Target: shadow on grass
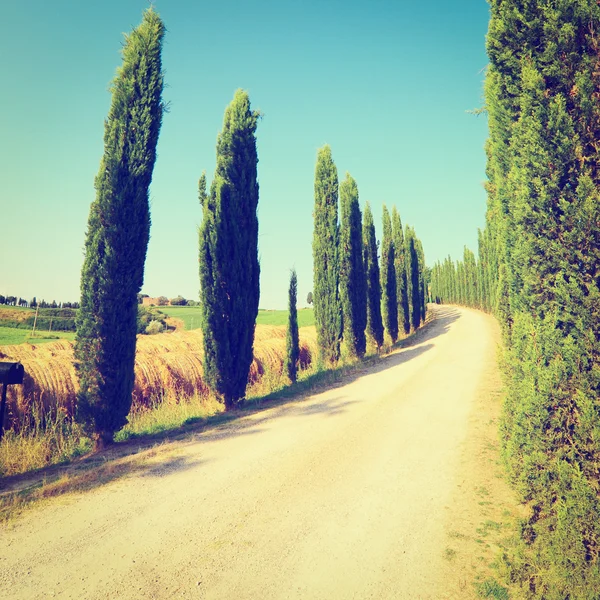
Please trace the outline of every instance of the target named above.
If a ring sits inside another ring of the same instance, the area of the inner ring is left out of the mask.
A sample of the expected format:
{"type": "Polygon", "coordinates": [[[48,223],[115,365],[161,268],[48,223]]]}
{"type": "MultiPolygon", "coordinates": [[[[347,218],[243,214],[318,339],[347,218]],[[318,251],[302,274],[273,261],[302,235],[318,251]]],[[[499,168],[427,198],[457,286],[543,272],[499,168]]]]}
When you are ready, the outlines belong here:
{"type": "Polygon", "coordinates": [[[87,492],[127,476],[138,475],[145,477],[161,477],[193,468],[207,461],[192,459],[186,456],[172,456],[173,451],[164,446],[111,459],[100,454],[89,457],[77,463],[72,463],[66,467],[58,467],[45,470],[44,477],[35,479],[23,480],[22,486],[12,491],[0,493],[0,521],[5,521],[19,513],[29,505],[37,501],[70,493],[87,492]]]}
{"type": "Polygon", "coordinates": [[[341,396],[330,398],[318,403],[304,406],[298,402],[311,396],[346,385],[365,375],[378,373],[397,366],[421,355],[434,347],[434,343],[427,343],[446,333],[454,321],[460,317],[459,311],[450,307],[437,307],[435,318],[418,331],[396,344],[388,356],[371,356],[360,362],[314,373],[292,385],[286,386],[277,392],[247,400],[244,406],[236,410],[207,417],[189,418],[182,426],[150,434],[133,434],[127,440],[116,443],[105,451],[81,457],[66,463],[0,479],[0,520],[5,520],[28,504],[37,500],[66,493],[88,491],[126,476],[163,477],[176,472],[195,467],[202,462],[169,455],[187,445],[202,441],[210,441],[242,435],[253,435],[261,432],[260,424],[291,412],[299,416],[322,415],[332,417],[343,413],[357,400],[346,400],[341,396]],[[165,444],[175,441],[184,442],[174,450],[165,444]],[[265,415],[261,418],[243,419],[261,412],[265,415]]]}

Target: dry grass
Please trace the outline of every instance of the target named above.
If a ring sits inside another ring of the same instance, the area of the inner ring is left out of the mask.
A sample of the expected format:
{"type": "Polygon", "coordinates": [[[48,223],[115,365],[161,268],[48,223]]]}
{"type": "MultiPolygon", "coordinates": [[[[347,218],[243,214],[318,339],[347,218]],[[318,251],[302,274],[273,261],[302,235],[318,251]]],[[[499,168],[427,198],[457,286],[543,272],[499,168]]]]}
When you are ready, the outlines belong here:
{"type": "MultiPolygon", "coordinates": [[[[37,403],[44,414],[53,414],[60,409],[69,416],[73,415],[78,387],[73,361],[73,344],[63,340],[48,344],[4,346],[0,351],[0,360],[21,362],[25,368],[24,386],[10,386],[8,392],[6,427],[20,430],[27,421],[27,415],[31,414],[33,405],[37,403]]],[[[154,405],[157,398],[172,397],[192,397],[196,394],[204,396],[208,391],[203,379],[202,358],[202,336],[200,329],[148,336],[138,336],[135,366],[135,380],[133,396],[133,410],[154,405]]],[[[285,327],[261,325],[256,327],[255,344],[255,356],[250,370],[249,385],[257,384],[266,371],[281,371],[285,355],[285,327]]],[[[306,368],[311,362],[317,347],[314,326],[300,329],[302,367],[306,368]]]]}
{"type": "MultiPolygon", "coordinates": [[[[7,414],[5,418],[6,435],[0,446],[0,476],[21,473],[58,463],[88,450],[90,443],[73,419],[78,385],[73,364],[73,344],[67,340],[48,344],[4,346],[0,351],[0,360],[19,361],[25,366],[24,385],[8,387],[7,414]]],[[[203,378],[201,330],[193,330],[138,337],[135,366],[135,380],[129,424],[118,434],[120,440],[175,428],[191,420],[204,419],[221,411],[222,407],[210,395],[203,378]]],[[[254,359],[250,369],[248,395],[254,397],[271,393],[288,383],[282,371],[285,354],[285,326],[258,325],[256,329],[254,359]]],[[[308,369],[317,350],[315,327],[307,327],[300,330],[302,368],[308,369]]]]}
{"type": "Polygon", "coordinates": [[[27,309],[24,310],[19,308],[11,307],[0,307],[0,320],[23,322],[27,320],[33,313],[34,311],[27,309]]]}
{"type": "Polygon", "coordinates": [[[0,444],[0,477],[40,469],[49,465],[60,463],[90,451],[92,447],[91,441],[84,435],[79,425],[62,410],[59,410],[52,415],[44,415],[39,404],[34,402],[31,407],[31,413],[21,427],[20,431],[7,430],[0,444]]]}

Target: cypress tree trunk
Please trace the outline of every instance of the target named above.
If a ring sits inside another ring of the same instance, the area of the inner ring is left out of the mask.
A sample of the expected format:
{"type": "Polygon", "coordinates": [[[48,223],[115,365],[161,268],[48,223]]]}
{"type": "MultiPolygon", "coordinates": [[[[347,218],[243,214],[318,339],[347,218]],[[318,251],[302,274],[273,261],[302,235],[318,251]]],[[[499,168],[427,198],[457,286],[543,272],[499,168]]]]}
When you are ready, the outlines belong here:
{"type": "Polygon", "coordinates": [[[205,176],[200,179],[200,199],[203,209],[203,218],[199,233],[200,291],[204,355],[204,377],[208,385],[223,401],[227,411],[240,404],[244,397],[253,353],[254,333],[259,301],[258,223],[257,212],[259,193],[257,170],[256,128],[260,113],[251,110],[248,94],[239,89],[225,112],[223,127],[217,142],[217,163],[214,180],[207,195],[205,176]]]}
{"type": "Polygon", "coordinates": [[[392,217],[393,237],[395,252],[395,267],[397,282],[397,303],[398,325],[402,327],[405,334],[410,333],[410,318],[406,261],[407,263],[406,255],[404,237],[400,216],[394,205],[392,212],[392,217]]]}
{"type": "Polygon", "coordinates": [[[141,290],[150,226],[148,193],[156,156],[156,147],[163,113],[161,55],[164,26],[156,11],[149,9],[144,14],[142,23],[127,36],[122,52],[123,62],[112,85],[112,104],[105,124],[104,153],[95,183],[97,199],[91,204],[85,246],[85,257],[81,275],[81,304],[78,312],[75,357],[80,387],[78,398],[78,418],[95,440],[96,449],[100,449],[113,441],[114,433],[126,424],[132,398],[138,310],[137,295],[141,290]]]}
{"type": "Polygon", "coordinates": [[[341,214],[340,239],[340,295],[342,306],[344,333],[344,337],[349,353],[354,356],[360,357],[364,356],[366,348],[366,340],[365,331],[367,323],[367,292],[366,277],[363,259],[362,220],[359,205],[358,190],[355,180],[347,173],[346,178],[340,186],[341,214]]]}
{"type": "Polygon", "coordinates": [[[318,343],[322,358],[331,364],[339,360],[342,326],[341,305],[339,295],[339,255],[338,242],[339,238],[338,219],[338,181],[337,170],[333,161],[330,147],[326,145],[318,151],[315,175],[315,194],[313,252],[314,286],[313,296],[315,321],[318,343]]]}
{"type": "Polygon", "coordinates": [[[297,277],[295,269],[293,269],[290,276],[288,296],[288,308],[289,312],[288,321],[288,326],[286,336],[286,359],[284,369],[292,383],[296,383],[299,356],[300,352],[299,343],[299,337],[297,311],[297,277]]]}
{"type": "Polygon", "coordinates": [[[367,333],[374,341],[379,351],[383,343],[384,332],[381,311],[381,290],[376,238],[373,217],[369,203],[367,202],[365,208],[363,219],[363,244],[364,260],[367,282],[367,333]]]}
{"type": "Polygon", "coordinates": [[[384,325],[391,339],[392,343],[396,343],[398,336],[398,312],[397,283],[395,265],[395,249],[393,241],[392,222],[387,208],[384,203],[383,208],[383,232],[381,266],[381,283],[383,299],[382,304],[383,319],[384,325]]]}

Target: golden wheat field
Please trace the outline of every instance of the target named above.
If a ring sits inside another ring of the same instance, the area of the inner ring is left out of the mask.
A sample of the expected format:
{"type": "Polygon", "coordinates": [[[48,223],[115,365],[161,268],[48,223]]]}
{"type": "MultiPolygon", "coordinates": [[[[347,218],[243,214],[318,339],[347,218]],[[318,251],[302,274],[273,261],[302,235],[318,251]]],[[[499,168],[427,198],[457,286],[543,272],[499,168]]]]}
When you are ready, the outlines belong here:
{"type": "MultiPolygon", "coordinates": [[[[7,414],[4,427],[19,427],[35,402],[47,412],[62,409],[69,415],[74,411],[78,386],[73,361],[73,343],[62,339],[56,342],[37,345],[24,344],[0,347],[0,360],[21,362],[26,370],[23,386],[9,386],[7,398],[7,414]]],[[[195,393],[204,394],[207,390],[203,380],[202,357],[202,335],[200,329],[147,336],[138,336],[135,365],[135,380],[133,396],[133,407],[138,408],[164,397],[189,397],[195,393]]],[[[257,325],[255,333],[254,357],[249,376],[249,385],[258,382],[266,371],[281,372],[285,356],[285,342],[286,328],[281,326],[257,325]]],[[[303,369],[310,365],[317,349],[315,327],[300,327],[300,365],[303,369]]]]}

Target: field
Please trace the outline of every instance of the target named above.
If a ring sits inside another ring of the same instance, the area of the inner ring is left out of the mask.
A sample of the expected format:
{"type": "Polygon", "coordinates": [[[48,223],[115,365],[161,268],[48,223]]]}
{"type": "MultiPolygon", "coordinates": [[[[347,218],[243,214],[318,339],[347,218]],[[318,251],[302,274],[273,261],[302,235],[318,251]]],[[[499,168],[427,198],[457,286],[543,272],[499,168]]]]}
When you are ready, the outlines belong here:
{"type": "MultiPolygon", "coordinates": [[[[186,331],[200,328],[200,309],[197,307],[188,307],[168,306],[166,307],[160,307],[159,310],[170,317],[179,319],[184,322],[186,331]]],[[[260,310],[258,314],[257,321],[257,325],[272,325],[276,326],[287,325],[288,311],[284,310],[260,310]]],[[[314,316],[313,309],[307,308],[298,310],[298,323],[299,327],[314,326],[314,316]]]]}
{"type": "MultiPolygon", "coordinates": [[[[37,337],[35,343],[4,346],[0,347],[0,361],[21,362],[25,368],[25,379],[22,386],[13,386],[8,389],[7,427],[24,425],[34,408],[42,414],[56,414],[61,411],[68,415],[73,415],[78,385],[74,368],[73,344],[66,340],[56,340],[51,344],[37,344],[37,337]]],[[[133,410],[146,409],[167,396],[177,399],[189,398],[197,394],[206,397],[208,390],[203,380],[203,365],[202,334],[200,330],[138,336],[135,365],[135,383],[133,393],[133,410]]],[[[264,376],[280,378],[285,356],[285,327],[259,325],[256,329],[254,349],[254,359],[250,369],[248,385],[254,386],[263,380],[264,376]]],[[[310,366],[316,353],[316,333],[314,327],[300,328],[300,365],[303,370],[310,366]]]]}
{"type": "MultiPolygon", "coordinates": [[[[39,344],[60,339],[73,340],[75,334],[71,332],[53,331],[36,331],[36,339],[30,339],[30,330],[10,327],[0,325],[0,346],[27,343],[39,344]]],[[[156,308],[168,316],[182,321],[186,331],[200,329],[200,309],[196,307],[188,307],[169,306],[156,308]]],[[[287,326],[288,310],[260,310],[257,319],[257,325],[287,326]]],[[[0,320],[15,321],[24,321],[35,312],[32,308],[10,307],[0,307],[0,320]]],[[[298,327],[314,326],[314,313],[312,308],[298,309],[298,327]]]]}
{"type": "Polygon", "coordinates": [[[65,332],[55,331],[51,332],[43,331],[36,331],[35,338],[30,338],[31,331],[26,329],[13,328],[0,326],[0,346],[5,345],[21,344],[25,342],[33,344],[38,344],[50,342],[60,339],[74,340],[75,334],[72,332],[65,332]]]}

